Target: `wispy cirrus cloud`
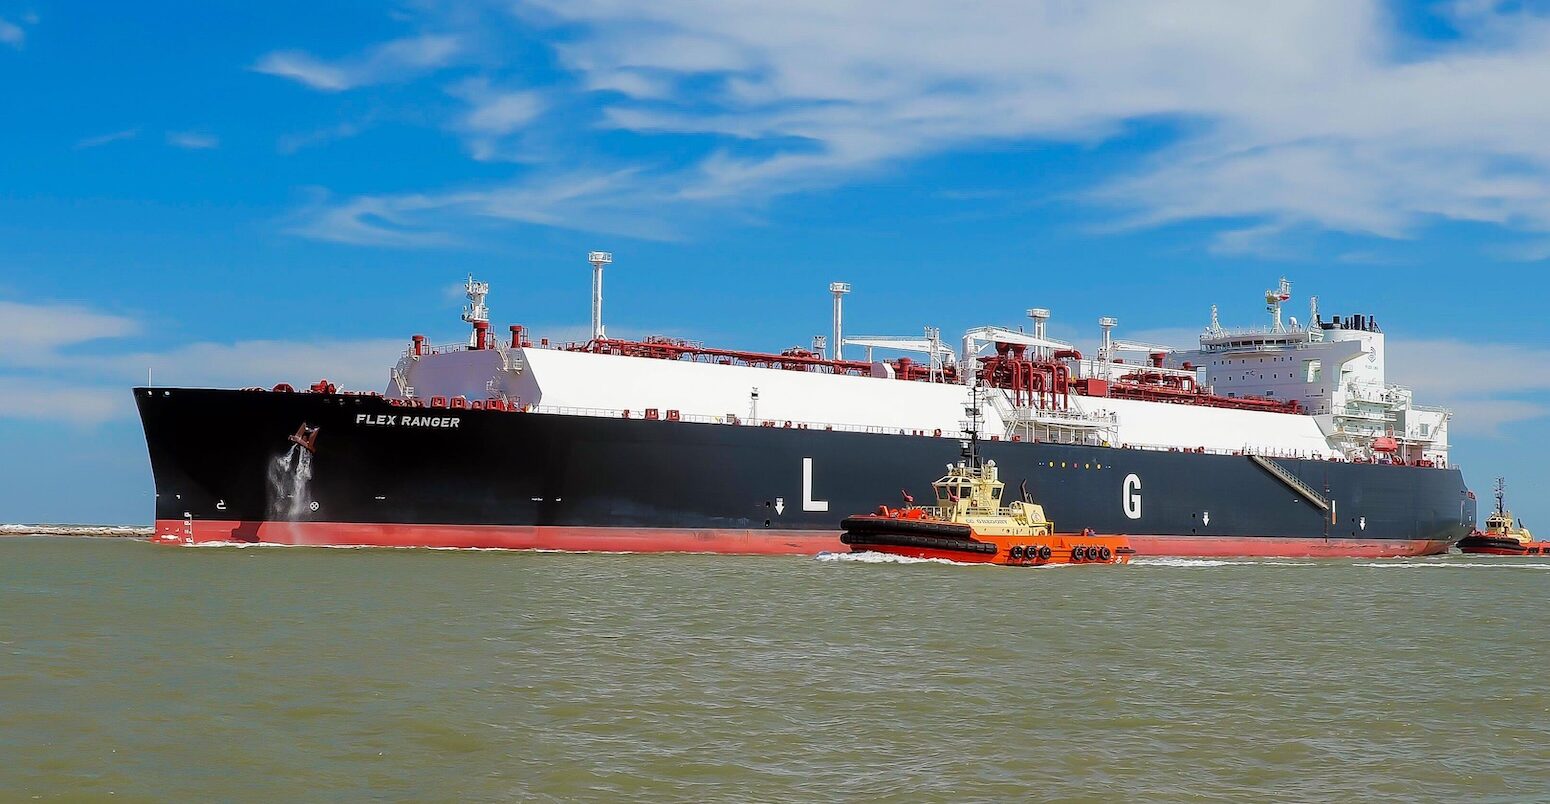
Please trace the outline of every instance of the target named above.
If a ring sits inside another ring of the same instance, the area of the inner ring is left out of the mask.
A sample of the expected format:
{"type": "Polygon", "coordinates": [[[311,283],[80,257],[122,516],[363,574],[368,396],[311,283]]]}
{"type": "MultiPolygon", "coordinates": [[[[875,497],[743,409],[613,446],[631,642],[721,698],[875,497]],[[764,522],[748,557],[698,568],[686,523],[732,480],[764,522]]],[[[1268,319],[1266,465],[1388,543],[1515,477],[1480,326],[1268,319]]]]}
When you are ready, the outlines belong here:
{"type": "Polygon", "coordinates": [[[314,341],[250,340],[227,342],[198,341],[158,350],[135,349],[127,339],[147,331],[145,324],[137,318],[71,304],[33,303],[0,300],[0,320],[6,323],[8,349],[0,350],[0,418],[62,421],[87,426],[134,415],[128,388],[145,381],[148,371],[158,384],[212,387],[268,386],[284,381],[299,387],[324,377],[353,390],[380,390],[387,385],[387,369],[405,345],[397,339],[322,339],[314,341]]]}
{"type": "Polygon", "coordinates": [[[133,139],[139,135],[140,131],[139,127],[136,127],[84,138],[77,141],[74,147],[78,150],[95,148],[115,142],[133,139]]]}
{"type": "Polygon", "coordinates": [[[1387,372],[1391,380],[1412,387],[1419,403],[1445,405],[1456,412],[1451,427],[1455,434],[1501,437],[1509,425],[1550,416],[1550,405],[1542,401],[1550,391],[1550,349],[1518,344],[1486,343],[1450,338],[1396,339],[1387,343],[1387,372]]]}
{"type": "Polygon", "coordinates": [[[519,160],[534,155],[522,153],[520,145],[513,149],[509,144],[511,136],[527,129],[545,110],[546,102],[542,94],[533,90],[495,88],[486,78],[477,78],[463,81],[450,90],[468,105],[467,111],[454,122],[453,128],[465,136],[471,155],[478,160],[506,159],[519,160]]]}
{"type": "MultiPolygon", "coordinates": [[[[1412,40],[1379,0],[1325,0],[1267,5],[1190,0],[1132,0],[1079,4],[988,3],[969,14],[934,3],[831,3],[809,0],[778,4],[676,0],[642,4],[605,0],[538,0],[536,6],[567,35],[553,47],[572,92],[591,93],[593,129],[623,132],[689,157],[661,165],[620,165],[634,181],[605,183],[613,197],[564,197],[565,212],[587,214],[590,200],[607,207],[622,193],[682,210],[712,205],[737,211],[794,192],[837,185],[927,156],[1009,142],[1097,143],[1130,136],[1137,126],[1159,126],[1172,133],[1142,161],[1077,195],[1125,227],[1152,227],[1197,220],[1221,221],[1225,228],[1213,248],[1224,253],[1275,251],[1281,233],[1306,228],[1405,239],[1435,220],[1479,222],[1528,233],[1550,231],[1549,105],[1529,103],[1550,76],[1550,17],[1480,2],[1441,7],[1458,35],[1446,40],[1412,40]]],[[[542,203],[545,175],[524,173],[505,184],[343,200],[324,212],[335,218],[386,206],[396,209],[403,224],[458,228],[447,206],[424,201],[454,198],[465,223],[484,219],[472,194],[496,198],[524,190],[542,203]]],[[[532,99],[516,95],[504,110],[520,125],[544,124],[530,115],[532,99]]],[[[528,210],[523,221],[544,217],[556,208],[528,210]]],[[[320,86],[351,83],[323,74],[320,86]]]]}
{"type": "Polygon", "coordinates": [[[678,202],[682,179],[674,175],[648,175],[631,170],[547,174],[497,189],[470,188],[420,194],[366,195],[339,201],[325,195],[296,215],[289,232],[315,239],[357,245],[417,248],[455,244],[467,235],[493,227],[517,223],[620,234],[650,240],[676,240],[696,211],[683,209],[678,202]]]}
{"type": "Polygon", "coordinates": [[[23,48],[26,38],[26,31],[19,25],[0,17],[0,43],[18,49],[23,48]]]}
{"type": "Polygon", "coordinates": [[[220,141],[215,135],[203,132],[193,131],[169,131],[166,135],[167,143],[175,147],[193,150],[213,149],[219,147],[220,141]]]}
{"type": "Polygon", "coordinates": [[[460,38],[454,35],[426,34],[382,43],[360,54],[335,60],[326,60],[298,50],[275,51],[265,55],[252,67],[256,71],[295,80],[313,89],[329,92],[338,92],[366,85],[403,80],[425,71],[443,66],[463,50],[460,38]]]}
{"type": "Polygon", "coordinates": [[[140,332],[140,323],[134,318],[95,310],[75,304],[40,303],[34,304],[0,300],[0,321],[4,321],[8,349],[0,351],[0,360],[27,355],[41,355],[46,359],[51,357],[60,349],[91,341],[120,338],[140,332]]]}
{"type": "Polygon", "coordinates": [[[276,146],[278,151],[283,154],[292,154],[305,149],[355,137],[370,127],[370,122],[351,122],[347,121],[334,125],[306,132],[286,135],[279,139],[276,146]]]}

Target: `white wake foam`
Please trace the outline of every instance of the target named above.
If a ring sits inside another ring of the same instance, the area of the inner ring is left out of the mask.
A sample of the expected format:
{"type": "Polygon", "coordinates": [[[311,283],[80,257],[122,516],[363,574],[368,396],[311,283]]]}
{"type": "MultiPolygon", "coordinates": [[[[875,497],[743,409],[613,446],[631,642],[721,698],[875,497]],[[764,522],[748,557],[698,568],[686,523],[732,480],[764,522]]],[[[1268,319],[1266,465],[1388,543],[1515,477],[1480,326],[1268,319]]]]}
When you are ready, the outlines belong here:
{"type": "Polygon", "coordinates": [[[1359,563],[1354,566],[1378,568],[1430,568],[1457,569],[1474,568],[1499,569],[1527,569],[1550,570],[1550,564],[1539,561],[1527,562],[1516,560],[1512,557],[1504,557],[1506,560],[1494,561],[1427,561],[1423,562],[1398,560],[1387,562],[1359,563]]]}
{"type": "Polygon", "coordinates": [[[1161,567],[1215,567],[1235,565],[1254,565],[1262,562],[1247,560],[1234,560],[1172,557],[1136,557],[1130,562],[1135,565],[1161,567]]]}

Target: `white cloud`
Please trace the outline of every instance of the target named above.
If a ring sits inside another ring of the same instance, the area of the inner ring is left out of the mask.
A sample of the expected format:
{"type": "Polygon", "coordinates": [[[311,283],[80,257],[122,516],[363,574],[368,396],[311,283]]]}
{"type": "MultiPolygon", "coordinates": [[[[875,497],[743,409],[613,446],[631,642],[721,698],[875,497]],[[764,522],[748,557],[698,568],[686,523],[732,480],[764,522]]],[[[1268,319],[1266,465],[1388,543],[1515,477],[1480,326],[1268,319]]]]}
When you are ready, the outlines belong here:
{"type": "Polygon", "coordinates": [[[26,34],[23,28],[0,17],[0,43],[18,49],[22,48],[25,42],[26,34]]]}
{"type": "Polygon", "coordinates": [[[91,425],[132,414],[133,408],[128,388],[111,388],[44,378],[0,375],[0,418],[61,421],[82,425],[91,425]]]}
{"type": "Polygon", "coordinates": [[[219,146],[219,138],[211,134],[192,131],[168,131],[166,137],[168,144],[177,147],[187,149],[212,149],[219,146]]]}
{"type": "Polygon", "coordinates": [[[155,383],[202,387],[269,387],[284,381],[300,389],[324,377],[348,390],[383,390],[388,384],[388,370],[407,346],[407,339],[324,340],[304,342],[276,340],[255,340],[227,343],[199,342],[160,352],[139,352],[97,359],[99,370],[115,374],[133,382],[143,382],[148,367],[155,383]]]}
{"type": "MultiPolygon", "coordinates": [[[[1196,219],[1243,220],[1242,233],[1224,235],[1214,246],[1224,252],[1272,250],[1279,233],[1309,227],[1387,238],[1409,237],[1433,219],[1481,222],[1535,232],[1550,231],[1550,107],[1533,101],[1550,78],[1550,19],[1481,2],[1449,7],[1460,37],[1447,41],[1409,40],[1379,0],[1318,0],[1272,4],[1177,0],[1123,0],[1100,3],[991,2],[965,9],[933,2],[725,2],[674,0],[644,4],[610,0],[540,0],[546,15],[569,32],[557,50],[563,67],[602,104],[600,124],[646,136],[689,134],[710,142],[690,164],[664,172],[635,170],[633,183],[610,182],[606,190],[676,207],[745,207],[782,194],[839,184],[917,157],[1011,141],[1101,142],[1156,123],[1176,133],[1152,158],[1086,193],[1086,200],[1116,208],[1129,226],[1155,226],[1196,219]]],[[[480,216],[471,195],[537,194],[546,177],[524,177],[504,186],[371,199],[404,215],[402,225],[450,224],[480,216]],[[421,202],[456,195],[464,217],[421,202]]],[[[531,99],[518,96],[490,107],[488,125],[498,129],[532,124],[531,99]]],[[[584,215],[615,198],[571,196],[564,211],[584,215]]],[[[342,87],[352,82],[323,74],[316,84],[342,87]]]]}
{"type": "Polygon", "coordinates": [[[99,147],[113,142],[133,139],[139,135],[139,128],[137,127],[85,138],[77,141],[75,148],[79,150],[99,147]]]}
{"type": "Polygon", "coordinates": [[[444,245],[458,241],[448,231],[511,223],[525,223],[590,231],[602,231],[645,239],[670,240],[680,236],[681,227],[692,212],[675,206],[683,189],[681,177],[648,175],[631,169],[611,172],[587,172],[540,175],[525,182],[495,189],[469,188],[428,194],[361,196],[338,202],[325,198],[299,213],[291,232],[316,239],[359,245],[417,247],[444,245]]]}
{"type": "Polygon", "coordinates": [[[0,328],[4,331],[7,348],[0,351],[0,364],[31,355],[51,356],[59,350],[73,345],[98,340],[119,338],[137,333],[141,327],[136,320],[123,316],[99,312],[71,304],[29,304],[0,300],[0,328]]]}
{"type": "Polygon", "coordinates": [[[368,127],[367,123],[344,122],[336,125],[308,132],[283,136],[277,141],[277,150],[283,154],[291,154],[303,149],[327,143],[351,138],[359,134],[368,127]]]}
{"type": "Polygon", "coordinates": [[[124,339],[144,331],[138,320],[73,305],[0,302],[0,326],[5,330],[7,348],[0,351],[0,418],[50,419],[89,424],[134,415],[128,388],[145,382],[148,368],[156,383],[206,387],[272,386],[283,381],[302,388],[323,377],[352,390],[382,390],[387,386],[389,368],[408,343],[394,339],[319,340],[315,341],[252,340],[227,343],[198,342],[156,351],[126,351],[124,339]]]}
{"type": "Polygon", "coordinates": [[[481,160],[508,159],[519,160],[533,158],[534,154],[524,153],[520,143],[513,145],[508,138],[525,130],[545,109],[545,100],[540,93],[529,90],[504,90],[493,88],[486,79],[470,79],[452,88],[452,93],[468,103],[468,109],[455,123],[454,127],[465,135],[473,158],[481,160]]]}
{"type": "Polygon", "coordinates": [[[1393,339],[1387,343],[1387,363],[1389,380],[1412,387],[1419,403],[1444,405],[1456,411],[1451,427],[1454,433],[1500,436],[1505,425],[1550,415],[1550,406],[1540,402],[1550,391],[1550,350],[1529,346],[1438,338],[1417,340],[1393,339]]]}
{"type": "Polygon", "coordinates": [[[293,50],[271,52],[262,57],[252,68],[256,71],[295,80],[317,90],[335,92],[366,85],[402,80],[418,73],[444,66],[462,51],[462,42],[457,36],[428,34],[385,42],[358,55],[334,61],[323,60],[305,52],[293,50]]]}
{"type": "Polygon", "coordinates": [[[350,88],[355,85],[355,81],[344,69],[325,63],[305,53],[297,51],[278,51],[266,55],[253,67],[256,71],[296,80],[312,88],[327,91],[338,91],[350,88]]]}
{"type": "Polygon", "coordinates": [[[541,97],[537,93],[524,91],[495,92],[484,87],[464,94],[473,108],[461,119],[462,126],[467,130],[483,134],[504,135],[512,133],[522,128],[540,114],[543,108],[541,97]]]}

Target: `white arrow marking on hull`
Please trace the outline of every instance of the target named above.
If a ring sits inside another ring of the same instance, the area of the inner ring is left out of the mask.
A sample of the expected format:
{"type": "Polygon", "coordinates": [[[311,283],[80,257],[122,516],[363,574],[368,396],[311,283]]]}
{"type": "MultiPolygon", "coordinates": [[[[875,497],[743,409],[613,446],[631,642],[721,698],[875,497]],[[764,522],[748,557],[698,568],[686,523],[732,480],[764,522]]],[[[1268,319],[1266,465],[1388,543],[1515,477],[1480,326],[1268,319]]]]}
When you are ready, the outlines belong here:
{"type": "Polygon", "coordinates": [[[828,500],[814,500],[812,494],[813,459],[809,457],[803,457],[803,511],[824,512],[829,510],[828,500]]]}
{"type": "Polygon", "coordinates": [[[1209,525],[1210,516],[1208,511],[1203,512],[1202,521],[1203,525],[1209,525]]]}
{"type": "Polygon", "coordinates": [[[783,497],[777,497],[775,501],[774,507],[778,515],[782,514],[784,509],[784,501],[783,497]]]}

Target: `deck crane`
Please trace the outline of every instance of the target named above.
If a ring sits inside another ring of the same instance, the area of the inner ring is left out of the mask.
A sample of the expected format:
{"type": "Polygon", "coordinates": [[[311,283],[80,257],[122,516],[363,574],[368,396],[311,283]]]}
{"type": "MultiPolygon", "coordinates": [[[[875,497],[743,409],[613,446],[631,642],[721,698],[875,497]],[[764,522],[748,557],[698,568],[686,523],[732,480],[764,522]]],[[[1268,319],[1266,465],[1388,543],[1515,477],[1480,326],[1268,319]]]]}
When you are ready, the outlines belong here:
{"type": "MultiPolygon", "coordinates": [[[[1176,351],[1173,347],[1164,345],[1133,341],[1117,340],[1111,343],[1111,352],[1143,352],[1147,353],[1154,369],[1164,369],[1163,363],[1165,356],[1176,351]]],[[[1194,372],[1185,372],[1192,375],[1194,372]]]]}
{"type": "Polygon", "coordinates": [[[866,362],[873,362],[873,350],[877,348],[925,354],[929,357],[931,377],[932,381],[941,381],[945,367],[954,363],[954,352],[942,343],[939,329],[934,327],[924,327],[922,336],[898,336],[868,335],[843,338],[843,344],[862,346],[866,348],[866,362]]]}
{"type": "Polygon", "coordinates": [[[1176,351],[1173,347],[1162,345],[1131,341],[1118,340],[1113,342],[1111,347],[1112,351],[1128,351],[1170,354],[1176,351]]]}

